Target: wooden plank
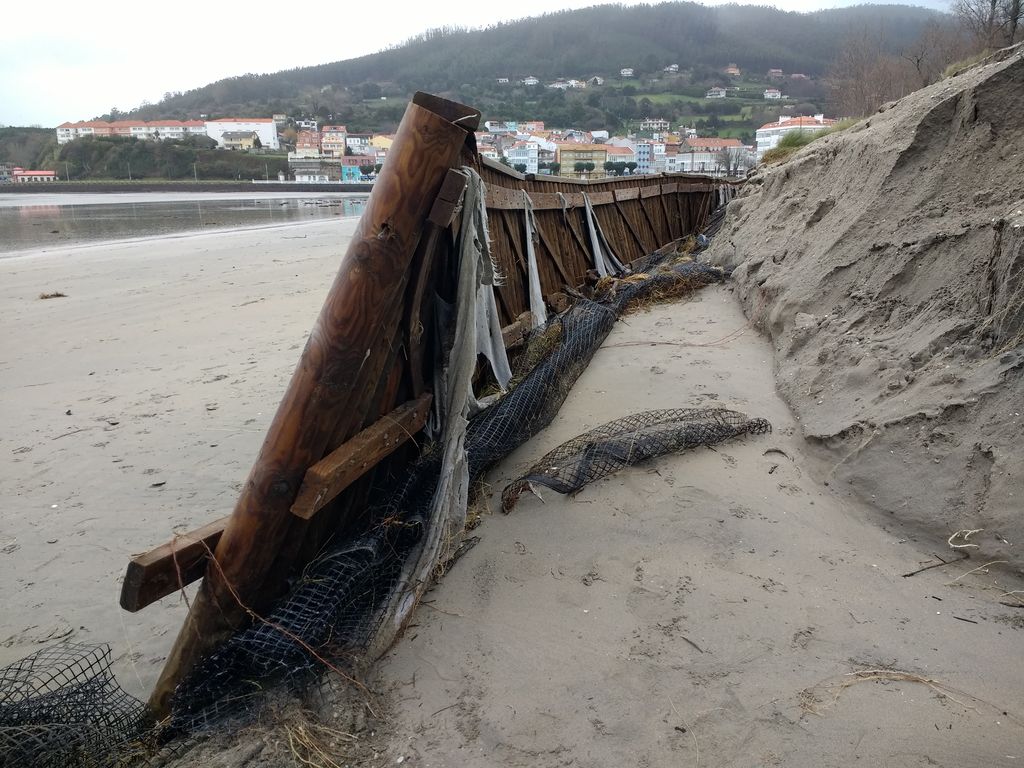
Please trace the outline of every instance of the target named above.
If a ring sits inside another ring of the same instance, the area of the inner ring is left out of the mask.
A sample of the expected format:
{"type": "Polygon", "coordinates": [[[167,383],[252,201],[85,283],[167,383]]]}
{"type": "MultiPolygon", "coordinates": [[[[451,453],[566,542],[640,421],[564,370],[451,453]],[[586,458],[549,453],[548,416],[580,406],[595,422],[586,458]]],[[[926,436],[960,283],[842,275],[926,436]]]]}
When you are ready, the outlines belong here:
{"type": "Polygon", "coordinates": [[[618,211],[621,218],[625,221],[626,227],[635,241],[639,249],[641,255],[646,254],[646,247],[639,235],[634,228],[633,224],[620,204],[616,200],[616,208],[618,211]]]}
{"type": "Polygon", "coordinates": [[[637,199],[639,198],[640,192],[639,188],[619,188],[614,191],[615,202],[637,199]]]}
{"type": "Polygon", "coordinates": [[[588,194],[592,205],[597,206],[611,204],[615,202],[615,197],[614,192],[609,191],[605,192],[593,192],[588,194]]]}
{"type": "Polygon", "coordinates": [[[158,600],[179,590],[202,577],[205,571],[208,554],[215,549],[229,518],[225,516],[221,519],[190,532],[177,536],[172,540],[145,553],[132,557],[127,567],[121,590],[120,605],[125,611],[136,612],[158,600]]]}
{"type": "Polygon", "coordinates": [[[486,190],[485,202],[487,209],[504,210],[522,210],[525,206],[525,202],[523,198],[521,190],[517,189],[507,188],[492,186],[488,186],[486,190]]]}
{"type": "Polygon", "coordinates": [[[640,197],[644,199],[661,195],[661,185],[654,185],[640,188],[640,197]]]}
{"type": "Polygon", "coordinates": [[[360,431],[367,407],[359,405],[387,373],[383,355],[377,365],[373,351],[383,347],[400,322],[411,263],[429,216],[449,170],[462,164],[462,149],[478,125],[480,113],[469,107],[418,92],[406,111],[382,169],[326,299],[231,516],[215,551],[216,567],[210,566],[149,701],[152,716],[165,717],[174,688],[201,658],[250,621],[250,610],[259,613],[286,586],[283,574],[304,564],[287,562],[282,547],[299,521],[290,512],[307,469],[337,444],[360,431]]]}
{"type": "Polygon", "coordinates": [[[421,430],[428,419],[432,395],[426,392],[418,398],[402,405],[345,443],[308,469],[291,511],[293,515],[308,520],[354,482],[421,430]]]}

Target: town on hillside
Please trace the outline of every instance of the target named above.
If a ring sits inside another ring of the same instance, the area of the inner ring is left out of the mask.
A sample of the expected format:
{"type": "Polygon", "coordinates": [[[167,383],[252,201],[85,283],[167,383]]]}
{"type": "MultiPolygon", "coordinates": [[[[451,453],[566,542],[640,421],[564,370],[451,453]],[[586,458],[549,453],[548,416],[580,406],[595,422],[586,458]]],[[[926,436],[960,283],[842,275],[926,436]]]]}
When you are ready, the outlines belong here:
{"type": "MultiPolygon", "coordinates": [[[[730,114],[717,105],[728,99],[740,117],[777,116],[754,130],[753,143],[744,143],[728,120],[698,120],[693,115],[674,122],[654,112],[658,105],[646,98],[640,102],[652,112],[630,122],[626,130],[613,131],[549,126],[538,120],[486,120],[475,138],[481,155],[523,173],[593,179],[634,174],[689,173],[728,177],[743,177],[789,132],[819,132],[836,123],[822,114],[801,114],[801,104],[781,89],[810,80],[806,75],[773,68],[753,78],[731,62],[721,69],[721,83],[692,98],[708,105],[694,107],[714,116],[730,114]]],[[[274,114],[268,117],[225,117],[188,120],[97,120],[63,123],[55,129],[58,147],[83,139],[113,139],[189,143],[194,146],[275,158],[273,174],[268,161],[255,181],[318,184],[371,182],[385,161],[394,135],[350,131],[347,127],[309,115],[274,114]]],[[[561,78],[545,83],[530,75],[520,78],[498,77],[494,86],[558,91],[600,89],[607,83],[605,77],[561,78]]],[[[59,161],[53,170],[29,170],[0,163],[0,182],[36,183],[75,178],[67,162],[62,175],[59,161]]],[[[613,82],[620,84],[634,79],[633,68],[622,68],[613,82]]],[[[188,175],[198,181],[203,178],[200,163],[192,162],[188,175]]],[[[662,78],[678,77],[679,66],[665,66],[662,78]]],[[[143,178],[143,173],[132,174],[129,164],[127,178],[143,178]]]]}

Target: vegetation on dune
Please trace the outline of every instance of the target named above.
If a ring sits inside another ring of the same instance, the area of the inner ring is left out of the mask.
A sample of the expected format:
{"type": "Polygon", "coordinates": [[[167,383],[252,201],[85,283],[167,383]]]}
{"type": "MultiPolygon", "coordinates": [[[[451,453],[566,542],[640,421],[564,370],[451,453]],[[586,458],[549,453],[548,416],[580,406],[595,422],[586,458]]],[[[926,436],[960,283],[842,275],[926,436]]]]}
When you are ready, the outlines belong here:
{"type": "Polygon", "coordinates": [[[784,134],[780,139],[778,145],[764,153],[762,162],[769,165],[779,163],[788,158],[805,146],[822,137],[836,132],[845,130],[858,122],[853,119],[844,119],[829,127],[815,131],[795,131],[784,134]]]}

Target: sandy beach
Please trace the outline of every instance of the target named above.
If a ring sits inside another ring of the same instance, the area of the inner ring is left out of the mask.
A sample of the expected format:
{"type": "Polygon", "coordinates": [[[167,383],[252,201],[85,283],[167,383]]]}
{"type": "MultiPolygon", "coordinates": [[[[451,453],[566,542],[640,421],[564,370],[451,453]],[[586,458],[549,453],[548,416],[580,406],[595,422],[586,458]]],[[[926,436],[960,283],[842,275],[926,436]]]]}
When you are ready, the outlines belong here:
{"type": "Polygon", "coordinates": [[[492,513],[478,530],[481,540],[429,595],[408,633],[382,665],[379,684],[394,706],[391,760],[426,766],[895,766],[1002,766],[1024,762],[1024,674],[1016,663],[1024,625],[1011,609],[999,605],[984,588],[1005,578],[994,573],[955,581],[979,562],[903,576],[940,556],[955,559],[943,540],[909,531],[856,502],[847,490],[835,488],[806,450],[800,427],[774,389],[772,348],[748,323],[729,287],[705,289],[688,302],[663,305],[619,322],[549,428],[509,457],[490,477],[492,513]],[[509,517],[498,512],[501,489],[554,446],[604,421],[645,409],[723,406],[770,419],[774,432],[660,459],[592,484],[572,499],[542,489],[544,501],[525,495],[509,517]]]}
{"type": "Polygon", "coordinates": [[[340,220],[238,232],[192,235],[142,242],[96,245],[0,259],[0,316],[4,333],[0,345],[0,453],[0,492],[6,501],[0,527],[0,664],[6,664],[58,638],[113,645],[121,685],[138,696],[147,694],[185,613],[182,600],[170,597],[133,616],[118,607],[119,584],[129,556],[229,513],[336,270],[357,220],[340,220]],[[40,301],[43,292],[62,292],[66,297],[40,301]]]}
{"type": "MultiPolygon", "coordinates": [[[[775,391],[772,349],[748,324],[729,286],[624,318],[569,396],[554,424],[491,473],[492,510],[475,533],[482,539],[432,592],[371,683],[388,712],[381,763],[441,766],[680,766],[1019,765],[1024,758],[1024,675],[1018,663],[1021,617],[991,598],[998,572],[962,576],[981,562],[969,562],[902,577],[948,552],[943,537],[912,532],[871,510],[829,479],[806,449],[799,425],[775,391]],[[525,496],[509,517],[496,512],[501,488],[551,447],[600,423],[641,409],[721,405],[771,420],[774,432],[657,460],[598,482],[574,498],[525,496]]],[[[75,249],[0,260],[0,422],[0,490],[7,504],[0,522],[0,665],[60,638],[113,645],[118,679],[132,694],[146,695],[186,612],[178,595],[130,616],[118,608],[119,583],[129,556],[229,512],[357,222],[340,220],[296,226],[75,249]],[[68,296],[41,301],[40,293],[57,291],[68,296]]]]}

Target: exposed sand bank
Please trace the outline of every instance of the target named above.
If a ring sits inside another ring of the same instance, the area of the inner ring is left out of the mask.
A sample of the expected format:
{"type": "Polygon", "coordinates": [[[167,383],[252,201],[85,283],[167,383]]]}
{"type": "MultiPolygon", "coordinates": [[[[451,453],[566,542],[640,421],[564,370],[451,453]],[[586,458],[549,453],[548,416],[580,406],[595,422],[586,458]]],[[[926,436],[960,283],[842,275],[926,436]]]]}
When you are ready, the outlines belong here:
{"type": "Polygon", "coordinates": [[[125,614],[118,606],[119,583],[129,556],[230,512],[332,279],[357,221],[349,219],[276,228],[97,246],[0,259],[0,424],[0,492],[5,502],[0,527],[0,664],[8,663],[60,637],[113,644],[119,681],[133,694],[147,694],[186,610],[178,598],[168,598],[136,615],[125,614]],[[40,292],[67,293],[67,297],[40,301],[40,292]]]}

